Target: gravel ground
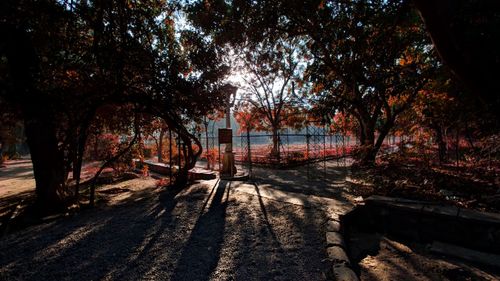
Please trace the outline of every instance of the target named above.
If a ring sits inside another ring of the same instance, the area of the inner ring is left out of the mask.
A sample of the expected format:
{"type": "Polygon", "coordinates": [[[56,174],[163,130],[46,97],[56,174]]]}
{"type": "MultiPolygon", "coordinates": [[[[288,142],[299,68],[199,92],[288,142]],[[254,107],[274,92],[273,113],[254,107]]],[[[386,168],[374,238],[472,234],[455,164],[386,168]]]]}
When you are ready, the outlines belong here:
{"type": "Polygon", "coordinates": [[[37,225],[4,237],[0,242],[0,280],[301,280],[325,280],[329,263],[326,259],[324,235],[325,214],[318,209],[283,203],[232,190],[229,183],[212,181],[194,185],[173,199],[155,185],[155,180],[136,179],[103,188],[120,192],[101,192],[101,205],[93,209],[83,211],[77,215],[37,225]]]}
{"type": "MultiPolygon", "coordinates": [[[[356,196],[349,193],[346,187],[346,178],[350,173],[350,166],[353,159],[348,159],[332,160],[315,162],[308,165],[300,166],[287,169],[274,169],[263,166],[254,166],[252,170],[255,181],[260,184],[270,184],[274,189],[286,192],[297,193],[335,199],[342,199],[347,202],[352,202],[356,196]]],[[[248,172],[248,167],[244,165],[237,165],[238,171],[248,172]]]]}

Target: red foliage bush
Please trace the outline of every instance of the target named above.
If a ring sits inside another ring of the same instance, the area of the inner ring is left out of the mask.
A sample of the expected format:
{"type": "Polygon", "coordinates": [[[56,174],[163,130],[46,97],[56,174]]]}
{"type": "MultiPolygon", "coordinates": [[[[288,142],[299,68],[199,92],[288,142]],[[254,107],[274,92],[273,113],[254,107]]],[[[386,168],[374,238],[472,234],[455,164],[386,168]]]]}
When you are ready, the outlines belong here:
{"type": "Polygon", "coordinates": [[[106,133],[89,138],[86,147],[85,160],[96,161],[101,161],[107,159],[111,157],[118,151],[120,143],[118,135],[106,133]]]}

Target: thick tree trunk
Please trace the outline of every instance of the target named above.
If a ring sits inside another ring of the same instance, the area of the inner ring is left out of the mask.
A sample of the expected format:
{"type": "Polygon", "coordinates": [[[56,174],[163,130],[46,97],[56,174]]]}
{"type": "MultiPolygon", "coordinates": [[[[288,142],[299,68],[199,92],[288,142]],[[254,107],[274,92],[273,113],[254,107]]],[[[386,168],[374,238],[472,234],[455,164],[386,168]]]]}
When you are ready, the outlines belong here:
{"type": "Polygon", "coordinates": [[[64,191],[65,177],[64,156],[59,149],[57,137],[50,108],[51,104],[47,104],[48,98],[36,89],[35,84],[36,78],[39,72],[39,64],[37,55],[29,36],[25,31],[7,23],[0,23],[0,37],[8,39],[0,45],[0,54],[7,59],[9,79],[13,87],[2,92],[3,98],[22,109],[25,125],[25,131],[31,155],[36,185],[37,205],[45,212],[57,211],[64,207],[62,195],[64,191]]]}
{"type": "Polygon", "coordinates": [[[64,186],[65,182],[64,163],[63,156],[58,147],[55,129],[48,114],[41,113],[41,114],[25,116],[25,127],[27,140],[30,150],[36,184],[37,206],[49,212],[61,210],[64,206],[63,201],[64,186]]]}
{"type": "Polygon", "coordinates": [[[377,152],[375,149],[375,129],[374,122],[367,120],[359,120],[360,126],[360,147],[359,164],[364,166],[365,165],[373,165],[375,161],[375,157],[377,152]]]}
{"type": "MultiPolygon", "coordinates": [[[[181,165],[181,162],[179,158],[179,169],[175,182],[176,189],[182,189],[187,183],[189,170],[195,167],[197,159],[203,152],[202,146],[200,141],[193,134],[189,133],[183,125],[179,123],[173,123],[176,119],[168,120],[165,118],[169,127],[176,128],[179,137],[182,141],[182,148],[184,161],[184,165],[181,165]],[[193,143],[198,149],[195,154],[193,150],[193,143]]],[[[179,156],[180,158],[180,146],[179,148],[179,156]]]]}
{"type": "Polygon", "coordinates": [[[362,143],[361,144],[361,151],[360,164],[365,165],[373,165],[375,161],[376,155],[378,151],[375,146],[375,134],[374,129],[369,127],[365,127],[363,135],[364,135],[364,139],[362,143]]]}
{"type": "Polygon", "coordinates": [[[360,164],[365,165],[374,165],[375,163],[376,157],[382,145],[384,140],[393,126],[395,120],[387,120],[383,127],[379,131],[379,135],[375,139],[375,127],[373,122],[366,122],[364,128],[363,127],[364,142],[361,143],[362,147],[361,150],[362,154],[360,160],[360,164]]]}

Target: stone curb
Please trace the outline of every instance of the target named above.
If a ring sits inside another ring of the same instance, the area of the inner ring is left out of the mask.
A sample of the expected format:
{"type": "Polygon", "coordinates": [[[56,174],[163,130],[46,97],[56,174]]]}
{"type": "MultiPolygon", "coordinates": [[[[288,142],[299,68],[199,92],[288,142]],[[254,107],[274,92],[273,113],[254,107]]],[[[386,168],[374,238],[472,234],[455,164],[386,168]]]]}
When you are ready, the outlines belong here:
{"type": "Polygon", "coordinates": [[[343,281],[359,281],[357,274],[352,270],[349,258],[346,252],[346,246],[343,238],[342,231],[340,216],[335,214],[331,216],[327,223],[326,227],[327,231],[325,236],[326,236],[327,249],[326,249],[328,258],[332,263],[332,280],[343,281]]]}

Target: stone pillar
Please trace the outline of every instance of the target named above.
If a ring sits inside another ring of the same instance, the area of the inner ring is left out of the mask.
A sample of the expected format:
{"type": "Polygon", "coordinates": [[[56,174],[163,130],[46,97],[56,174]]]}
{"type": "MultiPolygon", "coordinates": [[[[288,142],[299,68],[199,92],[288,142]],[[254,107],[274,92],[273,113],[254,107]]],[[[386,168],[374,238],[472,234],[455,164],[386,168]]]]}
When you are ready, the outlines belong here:
{"type": "MultiPolygon", "coordinates": [[[[232,150],[232,143],[226,143],[222,161],[222,169],[221,174],[226,177],[232,177],[236,174],[236,170],[234,158],[234,154],[232,150]]],[[[237,88],[233,86],[229,86],[226,93],[227,94],[226,105],[226,128],[231,130],[230,113],[230,108],[232,104],[231,101],[231,95],[236,95],[237,88]]]]}

